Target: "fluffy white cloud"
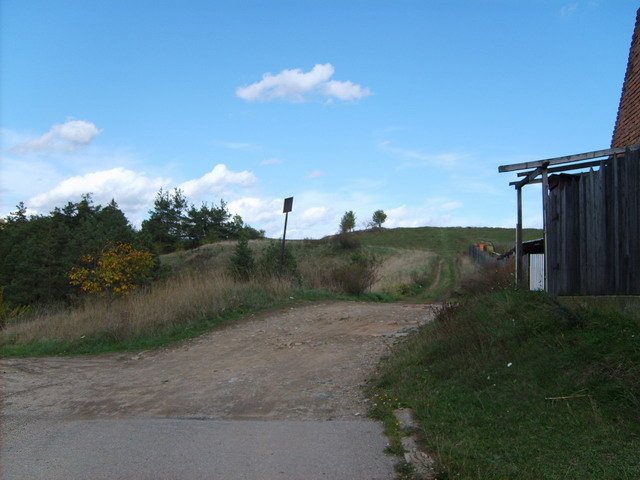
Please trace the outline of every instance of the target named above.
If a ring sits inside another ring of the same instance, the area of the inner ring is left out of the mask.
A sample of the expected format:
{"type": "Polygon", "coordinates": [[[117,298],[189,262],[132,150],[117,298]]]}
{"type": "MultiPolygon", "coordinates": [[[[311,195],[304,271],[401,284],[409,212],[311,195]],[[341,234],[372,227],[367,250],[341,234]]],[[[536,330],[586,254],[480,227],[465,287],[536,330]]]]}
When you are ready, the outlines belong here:
{"type": "Polygon", "coordinates": [[[160,188],[170,186],[170,179],[149,177],[141,173],[119,167],[107,170],[93,172],[65,179],[52,189],[44,193],[32,197],[28,202],[28,206],[39,211],[48,211],[69,201],[77,201],[83,193],[92,193],[95,202],[105,204],[113,198],[118,202],[119,206],[131,216],[131,220],[135,222],[141,213],[149,209],[156,193],[160,188]]]}
{"type": "Polygon", "coordinates": [[[243,218],[244,222],[256,228],[263,229],[266,231],[268,237],[274,238],[282,235],[284,217],[282,213],[283,200],[274,198],[242,197],[229,202],[227,206],[229,211],[233,214],[238,214],[243,218]]]}
{"type": "MultiPolygon", "coordinates": [[[[333,218],[336,212],[325,206],[318,206],[319,202],[313,199],[314,194],[302,193],[295,198],[293,211],[289,214],[287,236],[289,238],[302,238],[323,236],[335,230],[333,218]]],[[[283,198],[264,198],[249,196],[236,199],[228,203],[228,208],[231,213],[240,215],[245,222],[256,228],[264,229],[269,238],[281,238],[284,225],[283,198]]]]}
{"type": "MultiPolygon", "coordinates": [[[[39,212],[44,213],[69,201],[78,201],[83,194],[91,193],[95,202],[104,205],[114,198],[133,224],[139,225],[153,205],[153,201],[160,188],[171,189],[175,185],[170,178],[153,177],[128,169],[118,167],[112,169],[92,172],[64,179],[48,191],[34,196],[28,200],[27,205],[39,212]]],[[[200,178],[189,180],[178,185],[190,202],[197,203],[203,200],[211,200],[212,194],[226,197],[230,188],[235,186],[246,187],[255,184],[255,176],[249,171],[235,172],[231,171],[224,164],[219,164],[200,178]]]]}
{"type": "Polygon", "coordinates": [[[312,207],[305,210],[302,215],[302,221],[304,225],[308,225],[322,221],[327,220],[329,213],[327,207],[312,207]]]}
{"type": "Polygon", "coordinates": [[[395,208],[384,210],[388,217],[385,226],[390,228],[403,227],[444,226],[453,225],[454,219],[449,212],[461,207],[463,203],[456,201],[448,201],[436,198],[428,200],[424,205],[412,207],[407,207],[405,204],[395,208]]]}
{"type": "Polygon", "coordinates": [[[349,81],[332,81],[325,83],[322,87],[325,95],[329,97],[334,97],[340,100],[346,101],[361,98],[370,95],[369,89],[360,86],[349,81]]]}
{"type": "Polygon", "coordinates": [[[217,164],[211,171],[199,178],[186,181],[179,185],[187,197],[197,197],[209,194],[224,194],[229,186],[234,186],[249,187],[256,183],[256,178],[254,174],[248,171],[234,172],[230,170],[223,164],[217,164]]]}
{"type": "Polygon", "coordinates": [[[302,102],[313,96],[322,96],[345,101],[359,99],[371,94],[369,90],[349,81],[342,81],[330,80],[335,72],[334,66],[328,64],[317,64],[308,72],[304,72],[299,69],[286,69],[277,74],[265,73],[260,81],[236,89],[236,96],[248,101],[269,101],[279,99],[294,102],[302,102]]]}
{"type": "Polygon", "coordinates": [[[38,137],[26,141],[15,146],[13,150],[20,153],[37,152],[74,151],[81,147],[86,146],[91,143],[96,136],[101,132],[92,122],[69,119],[65,123],[53,125],[50,130],[38,137]]]}

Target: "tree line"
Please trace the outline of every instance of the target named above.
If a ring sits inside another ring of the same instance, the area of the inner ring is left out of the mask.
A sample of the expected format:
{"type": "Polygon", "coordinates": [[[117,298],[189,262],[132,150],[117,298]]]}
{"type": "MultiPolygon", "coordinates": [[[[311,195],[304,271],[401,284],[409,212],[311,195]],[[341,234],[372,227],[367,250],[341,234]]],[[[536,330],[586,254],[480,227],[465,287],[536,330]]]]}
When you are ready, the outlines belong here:
{"type": "Polygon", "coordinates": [[[181,190],[176,189],[171,192],[161,190],[157,193],[153,207],[140,229],[135,229],[114,200],[104,206],[95,204],[90,194],[84,194],[79,202],[69,202],[63,207],[56,207],[48,215],[28,215],[24,203],[19,203],[15,211],[0,222],[0,293],[5,303],[15,306],[39,304],[70,303],[83,292],[116,292],[125,293],[134,285],[152,281],[159,273],[158,255],[182,249],[188,249],[219,240],[263,237],[265,233],[245,224],[240,216],[229,214],[225,201],[221,200],[219,205],[203,203],[199,208],[189,203],[181,190]]]}

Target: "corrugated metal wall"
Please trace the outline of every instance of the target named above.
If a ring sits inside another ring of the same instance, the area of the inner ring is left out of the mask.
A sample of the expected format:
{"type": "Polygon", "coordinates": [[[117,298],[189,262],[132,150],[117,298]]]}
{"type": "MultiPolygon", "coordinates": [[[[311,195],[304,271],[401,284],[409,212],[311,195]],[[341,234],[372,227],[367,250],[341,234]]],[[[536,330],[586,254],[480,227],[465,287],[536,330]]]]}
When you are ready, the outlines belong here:
{"type": "Polygon", "coordinates": [[[529,254],[529,284],[530,290],[544,290],[544,254],[529,254]]]}

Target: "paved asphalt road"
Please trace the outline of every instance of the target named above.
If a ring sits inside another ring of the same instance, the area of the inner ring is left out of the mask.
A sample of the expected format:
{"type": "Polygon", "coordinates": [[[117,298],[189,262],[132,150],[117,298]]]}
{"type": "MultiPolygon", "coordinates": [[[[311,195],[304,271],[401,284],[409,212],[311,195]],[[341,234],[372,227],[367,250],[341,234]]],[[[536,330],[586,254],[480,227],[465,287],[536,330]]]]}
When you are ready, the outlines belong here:
{"type": "Polygon", "coordinates": [[[128,419],[124,418],[82,420],[23,417],[2,417],[0,457],[2,479],[48,480],[99,479],[155,480],[162,479],[228,479],[232,480],[267,479],[351,479],[390,479],[394,477],[394,457],[382,454],[387,442],[379,424],[365,419],[325,421],[309,420],[264,420],[128,419]]]}

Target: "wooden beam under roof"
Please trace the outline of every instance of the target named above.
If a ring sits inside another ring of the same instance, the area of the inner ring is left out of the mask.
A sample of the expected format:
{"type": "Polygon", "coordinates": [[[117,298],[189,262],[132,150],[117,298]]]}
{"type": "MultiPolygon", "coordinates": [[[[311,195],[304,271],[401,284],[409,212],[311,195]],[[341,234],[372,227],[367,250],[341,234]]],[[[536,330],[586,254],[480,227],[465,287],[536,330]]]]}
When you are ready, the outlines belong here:
{"type": "MultiPolygon", "coordinates": [[[[585,168],[590,168],[600,166],[604,161],[605,165],[608,160],[609,159],[605,159],[587,162],[577,164],[548,168],[547,171],[549,173],[554,173],[585,168]]],[[[535,172],[535,170],[531,170],[533,171],[518,172],[517,176],[522,177],[529,176],[530,174],[535,172]]]]}
{"type": "Polygon", "coordinates": [[[633,151],[634,150],[640,149],[640,144],[632,145],[632,146],[601,150],[572,155],[558,157],[534,161],[499,166],[499,172],[508,172],[531,169],[541,167],[546,163],[548,165],[557,165],[565,163],[569,163],[598,158],[623,153],[628,149],[633,151]]]}

